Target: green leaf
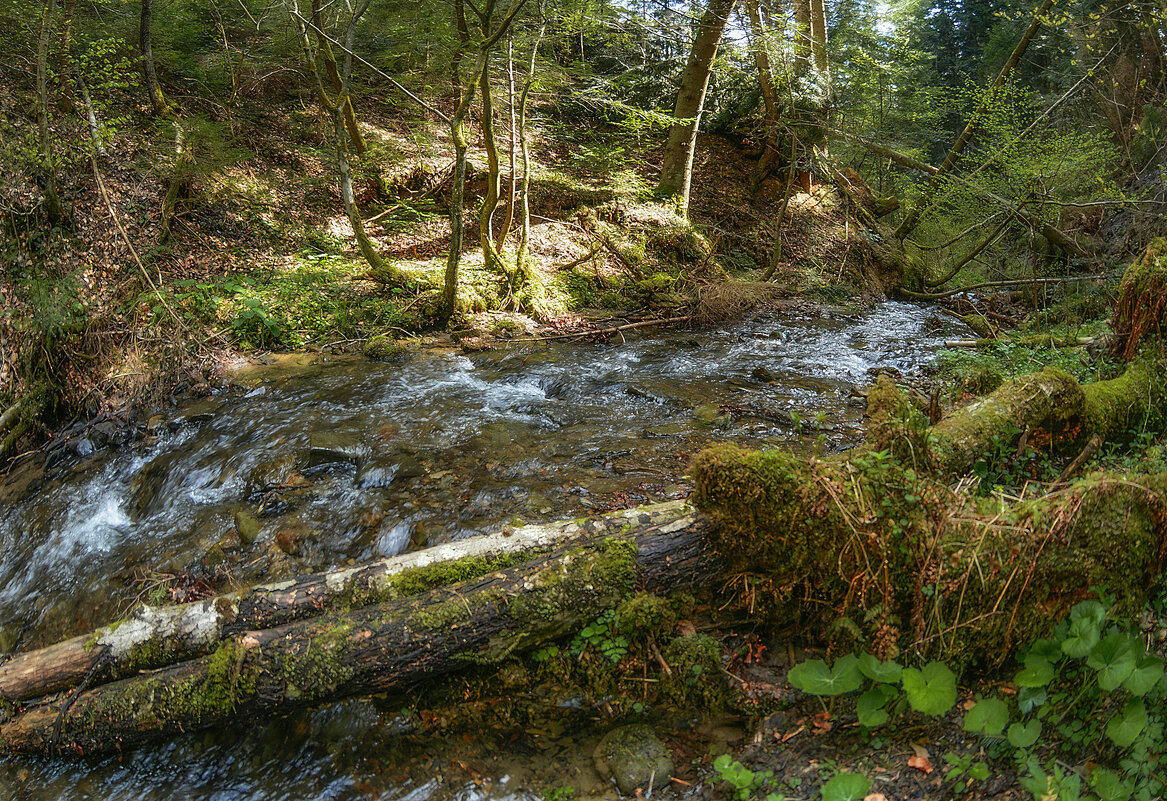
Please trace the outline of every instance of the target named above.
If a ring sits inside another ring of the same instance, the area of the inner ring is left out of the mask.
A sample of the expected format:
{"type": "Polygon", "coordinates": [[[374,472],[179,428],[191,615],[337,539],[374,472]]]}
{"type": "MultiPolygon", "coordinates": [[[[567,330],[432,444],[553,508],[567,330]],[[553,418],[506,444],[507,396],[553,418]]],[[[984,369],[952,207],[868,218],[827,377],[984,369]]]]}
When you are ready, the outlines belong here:
{"type": "Polygon", "coordinates": [[[829,780],[821,789],[823,801],[862,801],[870,788],[872,782],[863,775],[848,773],[838,773],[829,780]]]}
{"type": "MultiPolygon", "coordinates": [[[[1112,632],[1092,649],[1087,659],[1087,665],[1097,671],[1098,685],[1103,690],[1109,692],[1119,687],[1134,670],[1136,663],[1135,644],[1129,636],[1112,632]]],[[[1142,643],[1138,643],[1140,650],[1142,643]]]]}
{"type": "Polygon", "coordinates": [[[833,696],[855,691],[862,683],[862,676],[858,667],[858,661],[854,655],[847,655],[837,660],[833,669],[822,660],[815,659],[806,661],[794,666],[788,673],[788,681],[797,688],[812,695],[833,696]]]}
{"type": "Polygon", "coordinates": [[[910,706],[916,711],[933,716],[943,715],[953,707],[957,699],[956,676],[944,663],[931,661],[921,671],[914,668],[905,668],[902,673],[902,684],[910,706]]]}
{"type": "Polygon", "coordinates": [[[1099,642],[1100,638],[1099,624],[1090,617],[1079,617],[1071,621],[1068,633],[1061,645],[1062,650],[1065,654],[1074,658],[1085,658],[1099,642]]]}
{"type": "Polygon", "coordinates": [[[1106,608],[1099,600],[1088,600],[1077,603],[1071,610],[1070,615],[1071,623],[1078,620],[1087,620],[1092,621],[1096,628],[1101,628],[1106,616],[1106,608]]]}
{"type": "Polygon", "coordinates": [[[1016,748],[1027,748],[1033,745],[1039,739],[1042,728],[1041,720],[1033,719],[1025,723],[1015,722],[1009,726],[1006,736],[1010,744],[1016,748]]]}
{"type": "Polygon", "coordinates": [[[1022,686],[1018,693],[1017,702],[1019,711],[1023,714],[1028,714],[1035,709],[1044,705],[1048,701],[1048,696],[1044,687],[1026,687],[1022,686]]]}
{"type": "Polygon", "coordinates": [[[989,735],[999,735],[1008,723],[1008,708],[1005,702],[999,698],[988,698],[979,701],[965,716],[963,724],[964,731],[979,732],[989,735]]]}
{"type": "Polygon", "coordinates": [[[899,683],[902,671],[902,666],[893,661],[882,661],[869,653],[864,653],[858,657],[858,666],[863,675],[877,683],[894,684],[899,683]]]}
{"type": "Polygon", "coordinates": [[[1132,696],[1144,696],[1160,681],[1164,672],[1162,660],[1152,654],[1144,654],[1137,658],[1134,669],[1128,677],[1124,680],[1122,685],[1132,696]]]}
{"type": "Polygon", "coordinates": [[[889,718],[889,714],[885,708],[886,702],[896,694],[895,688],[881,684],[868,690],[859,697],[857,704],[857,714],[860,724],[871,728],[883,725],[889,718]]]}
{"type": "Polygon", "coordinates": [[[1147,724],[1147,712],[1143,700],[1139,698],[1134,698],[1129,701],[1124,710],[1109,721],[1106,728],[1106,735],[1120,748],[1127,748],[1134,743],[1147,724]]]}
{"type": "Polygon", "coordinates": [[[968,769],[968,776],[972,779],[983,781],[989,778],[990,773],[988,765],[984,762],[976,762],[968,769]]]}
{"type": "Polygon", "coordinates": [[[1033,688],[1046,686],[1054,679],[1057,673],[1055,666],[1043,656],[1031,653],[1025,657],[1025,666],[1014,676],[1014,682],[1020,687],[1026,687],[1033,688]]]}
{"type": "Polygon", "coordinates": [[[1105,768],[1096,768],[1090,776],[1090,783],[1093,790],[1097,793],[1102,801],[1128,801],[1132,796],[1134,788],[1113,771],[1105,768]]]}

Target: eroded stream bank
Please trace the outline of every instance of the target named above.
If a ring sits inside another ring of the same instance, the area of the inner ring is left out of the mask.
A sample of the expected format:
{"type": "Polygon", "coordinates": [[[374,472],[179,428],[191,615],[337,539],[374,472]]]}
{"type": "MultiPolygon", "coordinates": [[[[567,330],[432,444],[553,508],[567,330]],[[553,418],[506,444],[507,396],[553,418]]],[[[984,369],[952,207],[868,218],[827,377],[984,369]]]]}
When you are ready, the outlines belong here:
{"type": "MultiPolygon", "coordinates": [[[[36,629],[32,642],[54,639],[112,618],[150,585],[126,580],[132,575],[185,575],[241,581],[279,577],[467,536],[516,518],[534,522],[686,494],[683,470],[690,454],[715,441],[729,440],[764,447],[824,436],[824,447],[842,447],[858,438],[863,407],[849,396],[869,382],[871,370],[918,371],[941,341],[958,332],[928,310],[897,303],[861,313],[805,313],[758,319],[720,331],[677,332],[601,347],[566,344],[519,345],[472,356],[431,348],[387,364],[346,357],[312,357],[254,374],[243,396],[213,398],[157,421],[154,434],[133,446],[91,453],[83,440],[30,491],[1,512],[0,619],[9,638],[36,629]]],[[[411,761],[409,743],[393,735],[410,726],[410,718],[363,700],[316,711],[251,732],[194,736],[170,745],[135,750],[126,760],[88,764],[7,762],[0,771],[0,789],[28,799],[171,797],[176,786],[189,798],[447,798],[465,792],[456,782],[427,783],[436,763],[411,761]]],[[[489,762],[495,796],[557,780],[518,778],[551,753],[590,750],[555,732],[523,732],[511,745],[451,741],[448,754],[432,743],[426,756],[452,765],[464,750],[489,762]],[[518,755],[515,768],[504,768],[498,749],[518,755]]],[[[559,757],[548,765],[588,764],[559,757]]]]}

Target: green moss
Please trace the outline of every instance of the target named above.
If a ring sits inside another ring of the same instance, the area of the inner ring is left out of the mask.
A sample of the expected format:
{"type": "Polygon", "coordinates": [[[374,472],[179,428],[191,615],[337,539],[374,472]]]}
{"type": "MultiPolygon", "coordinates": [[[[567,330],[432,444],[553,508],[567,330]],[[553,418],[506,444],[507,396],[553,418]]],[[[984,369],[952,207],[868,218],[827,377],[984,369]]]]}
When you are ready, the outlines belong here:
{"type": "Polygon", "coordinates": [[[1077,427],[1085,402],[1081,387],[1073,377],[1061,369],[1047,367],[1040,372],[1009,381],[990,395],[946,417],[932,428],[930,448],[933,463],[943,474],[960,475],[968,471],[990,445],[1005,432],[1019,432],[1026,429],[1045,428],[1056,438],[1077,427]]]}
{"type": "Polygon", "coordinates": [[[597,544],[571,548],[526,580],[526,591],[510,600],[507,608],[515,626],[493,639],[486,651],[496,657],[514,652],[522,642],[551,640],[576,631],[581,625],[617,603],[634,587],[638,572],[635,543],[624,540],[608,538],[597,544]]]}
{"type": "Polygon", "coordinates": [[[1167,541],[1167,475],[1147,478],[1099,476],[1077,483],[1072,494],[1060,493],[1042,501],[1012,506],[997,498],[986,508],[904,466],[884,452],[859,452],[847,462],[840,460],[805,465],[787,453],[756,453],[719,445],[695,459],[696,501],[716,522],[709,542],[728,562],[730,601],[776,627],[847,648],[857,644],[888,656],[904,650],[953,662],[1000,662],[1013,646],[1045,633],[1049,625],[1097,585],[1121,596],[1120,609],[1138,605],[1161,567],[1160,543],[1167,541]]]}
{"type": "Polygon", "coordinates": [[[485,557],[473,556],[404,570],[389,576],[357,579],[346,594],[337,599],[332,605],[335,609],[345,610],[370,606],[401,598],[415,596],[433,589],[480,578],[495,572],[507,569],[530,559],[532,554],[528,552],[514,552],[485,557]]]}
{"type": "Polygon", "coordinates": [[[1085,400],[1085,417],[1089,430],[1107,439],[1138,425],[1150,417],[1157,418],[1151,421],[1159,427],[1163,425],[1164,412],[1163,405],[1167,400],[1163,362],[1154,352],[1145,352],[1137,359],[1131,362],[1125,372],[1115,379],[1090,383],[1082,387],[1085,400]]]}
{"type": "Polygon", "coordinates": [[[377,335],[367,340],[362,348],[362,352],[366,357],[374,359],[389,359],[401,356],[411,351],[411,346],[384,335],[377,335]]]}
{"type": "Polygon", "coordinates": [[[616,615],[620,630],[626,633],[659,637],[671,631],[677,622],[677,614],[671,602],[654,594],[640,592],[622,601],[616,608],[616,615]]]}
{"type": "Polygon", "coordinates": [[[142,669],[150,669],[165,665],[170,661],[168,650],[162,642],[150,639],[133,645],[122,661],[127,671],[132,672],[142,669]]]}
{"type": "Polygon", "coordinates": [[[353,669],[344,663],[344,657],[351,634],[356,627],[350,622],[328,623],[302,648],[282,654],[282,677],[284,681],[284,695],[288,700],[308,702],[329,699],[337,688],[352,677],[353,669]]]}
{"type": "Polygon", "coordinates": [[[387,597],[392,598],[412,596],[432,589],[482,577],[491,573],[507,569],[523,562],[530,558],[530,554],[521,553],[507,553],[486,557],[466,557],[457,560],[437,563],[417,568],[408,569],[389,578],[390,591],[387,597]]]}
{"type": "Polygon", "coordinates": [[[727,702],[729,689],[722,670],[720,646],[717,641],[705,634],[699,633],[673,639],[664,650],[664,657],[672,671],[670,694],[677,704],[689,705],[696,704],[698,708],[711,711],[724,708],[727,702]]]}

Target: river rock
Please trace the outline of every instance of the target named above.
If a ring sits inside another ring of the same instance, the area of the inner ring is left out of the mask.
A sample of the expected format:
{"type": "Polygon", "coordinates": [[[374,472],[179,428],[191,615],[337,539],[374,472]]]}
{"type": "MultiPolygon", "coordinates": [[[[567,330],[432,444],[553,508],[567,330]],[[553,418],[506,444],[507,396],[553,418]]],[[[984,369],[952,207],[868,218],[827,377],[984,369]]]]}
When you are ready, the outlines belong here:
{"type": "Polygon", "coordinates": [[[601,739],[594,752],[593,757],[597,771],[603,778],[614,780],[621,793],[632,794],[639,788],[647,791],[650,785],[659,788],[667,785],[673,774],[674,764],[669,751],[650,726],[643,724],[633,724],[612,729],[601,739]]]}
{"type": "Polygon", "coordinates": [[[317,432],[310,435],[307,459],[308,467],[318,467],[341,464],[359,465],[367,454],[367,448],[361,443],[356,435],[348,432],[317,432]]]}
{"type": "Polygon", "coordinates": [[[291,479],[297,468],[297,459],[293,453],[281,453],[259,464],[250,471],[246,484],[248,495],[266,491],[271,488],[291,483],[291,479]]]}
{"type": "Polygon", "coordinates": [[[239,538],[240,543],[244,546],[249,546],[254,543],[259,534],[261,524],[258,518],[247,510],[240,510],[235,513],[234,518],[235,528],[239,538]]]}

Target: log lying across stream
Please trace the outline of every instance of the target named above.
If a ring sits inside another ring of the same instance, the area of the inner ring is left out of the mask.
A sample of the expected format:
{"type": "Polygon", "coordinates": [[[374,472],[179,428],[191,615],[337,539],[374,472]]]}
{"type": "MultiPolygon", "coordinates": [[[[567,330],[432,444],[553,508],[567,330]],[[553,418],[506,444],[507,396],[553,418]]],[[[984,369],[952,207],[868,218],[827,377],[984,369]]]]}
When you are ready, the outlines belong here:
{"type": "MultiPolygon", "coordinates": [[[[227,635],[210,654],[133,676],[24,708],[0,726],[0,752],[100,752],[215,725],[235,718],[265,718],[297,708],[359,695],[404,691],[428,679],[475,664],[492,663],[573,632],[639,588],[664,592],[702,584],[717,570],[704,546],[704,525],[686,502],[671,502],[581,524],[556,526],[567,541],[550,553],[514,566],[489,570],[479,577],[406,597],[265,628],[238,630],[238,619],[220,630],[227,635]]],[[[340,587],[339,574],[324,574],[260,593],[281,597],[275,608],[285,610],[312,589],[327,596],[329,583],[340,587]]],[[[503,533],[478,544],[499,551],[503,533]]],[[[33,662],[44,657],[44,651],[27,655],[33,662]]],[[[280,619],[260,616],[251,622],[280,619]]]]}
{"type": "Polygon", "coordinates": [[[615,535],[637,526],[649,531],[685,518],[684,504],[668,503],[609,513],[595,518],[503,529],[498,534],[474,537],[356,566],[317,573],[177,606],[138,606],[127,618],[92,632],[36,651],[18,654],[0,666],[0,702],[19,703],[72,688],[85,680],[90,686],[207,654],[226,639],[249,630],[271,628],[331,611],[355,608],[404,597],[520,563],[574,539],[615,535]]]}

